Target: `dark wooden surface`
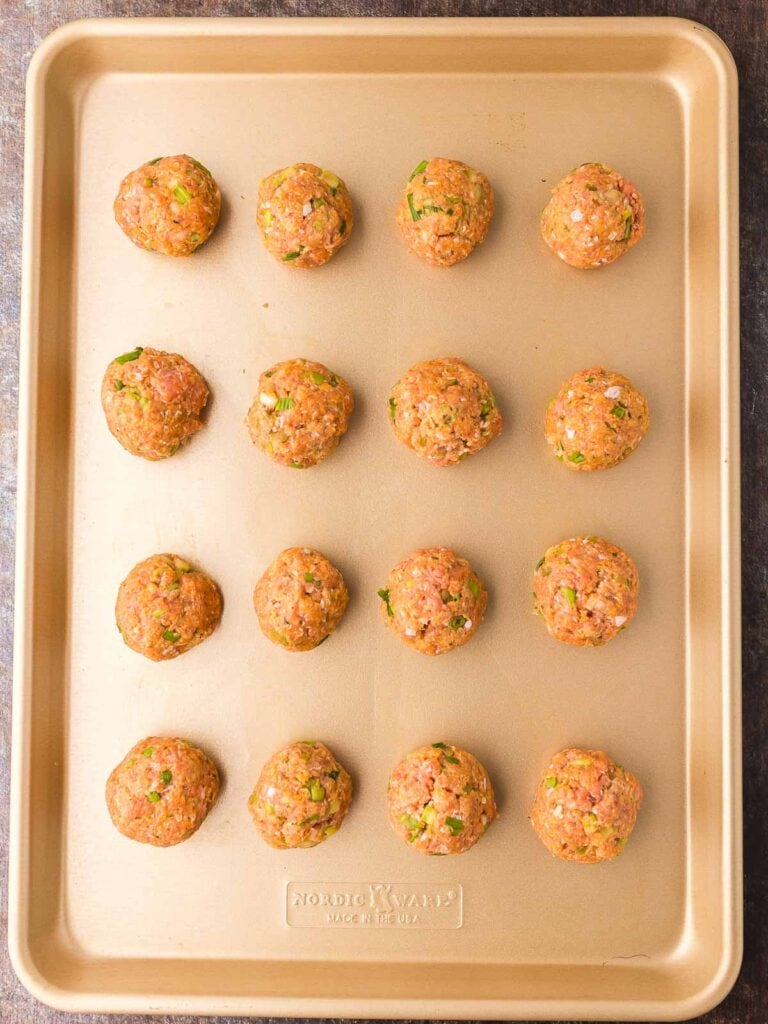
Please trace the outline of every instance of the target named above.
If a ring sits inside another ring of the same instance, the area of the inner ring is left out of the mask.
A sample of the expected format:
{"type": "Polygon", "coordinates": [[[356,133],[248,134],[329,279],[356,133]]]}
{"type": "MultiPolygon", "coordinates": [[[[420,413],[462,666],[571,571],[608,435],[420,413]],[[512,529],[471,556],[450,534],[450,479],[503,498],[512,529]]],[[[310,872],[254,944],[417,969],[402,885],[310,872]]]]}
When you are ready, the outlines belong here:
{"type": "MultiPolygon", "coordinates": [[[[745,960],[734,990],[718,1008],[699,1020],[708,1024],[768,1024],[768,818],[764,806],[768,800],[768,633],[768,415],[768,317],[768,0],[547,0],[316,0],[126,0],[0,0],[0,73],[3,79],[0,106],[0,541],[0,875],[5,890],[8,818],[14,509],[22,162],[23,158],[23,78],[32,51],[49,31],[67,21],[87,16],[382,15],[388,16],[677,15],[700,20],[720,34],[734,53],[740,76],[742,395],[744,741],[745,749],[745,960]]],[[[0,1023],[5,1024],[96,1024],[107,1021],[157,1021],[161,1018],[64,1015],[38,1004],[16,981],[6,953],[6,901],[3,897],[0,924],[0,1023]]],[[[164,1018],[189,1023],[194,1018],[164,1018]]]]}

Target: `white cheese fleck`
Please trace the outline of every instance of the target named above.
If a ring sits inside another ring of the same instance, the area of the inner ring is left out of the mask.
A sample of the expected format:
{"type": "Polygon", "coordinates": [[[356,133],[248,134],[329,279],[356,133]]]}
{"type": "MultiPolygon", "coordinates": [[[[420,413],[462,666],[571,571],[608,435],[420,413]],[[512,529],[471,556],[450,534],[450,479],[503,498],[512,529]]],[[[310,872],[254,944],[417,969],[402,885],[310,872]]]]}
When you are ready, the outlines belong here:
{"type": "Polygon", "coordinates": [[[615,385],[608,388],[604,391],[604,396],[614,400],[619,398],[621,392],[621,388],[615,385]]]}
{"type": "Polygon", "coordinates": [[[614,620],[617,627],[621,627],[625,624],[627,620],[627,616],[616,616],[614,620]]]}
{"type": "Polygon", "coordinates": [[[310,215],[312,211],[312,206],[310,202],[306,202],[303,206],[302,210],[304,218],[310,215]]]}
{"type": "Polygon", "coordinates": [[[261,392],[259,398],[260,403],[267,408],[271,409],[275,407],[278,400],[276,395],[263,392],[261,392]]]}
{"type": "Polygon", "coordinates": [[[467,619],[465,623],[463,629],[467,630],[471,629],[473,624],[471,619],[467,619]]]}
{"type": "Polygon", "coordinates": [[[569,427],[570,428],[566,428],[566,435],[568,439],[573,439],[575,436],[575,431],[574,429],[569,427]]]}
{"type": "Polygon", "coordinates": [[[570,215],[570,219],[575,222],[579,222],[584,219],[584,215],[582,211],[578,209],[574,209],[570,215]]]}

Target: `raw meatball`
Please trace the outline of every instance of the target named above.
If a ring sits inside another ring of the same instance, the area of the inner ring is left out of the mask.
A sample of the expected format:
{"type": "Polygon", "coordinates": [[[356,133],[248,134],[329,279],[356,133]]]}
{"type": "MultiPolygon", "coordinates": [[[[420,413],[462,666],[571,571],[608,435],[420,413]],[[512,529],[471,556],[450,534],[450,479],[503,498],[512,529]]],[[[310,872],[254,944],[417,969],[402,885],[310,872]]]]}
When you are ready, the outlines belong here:
{"type": "Polygon", "coordinates": [[[169,457],[203,426],[201,414],[210,396],[206,381],[195,367],[180,355],[140,347],[113,360],[108,366],[102,383],[101,398],[109,430],[129,453],[154,461],[169,457]]]}
{"type": "Polygon", "coordinates": [[[594,863],[614,858],[621,853],[634,827],[643,796],[641,785],[634,775],[615,763],[602,751],[568,748],[556,754],[540,782],[530,817],[534,830],[551,854],[563,860],[594,863]]]}
{"type": "Polygon", "coordinates": [[[182,739],[152,736],[139,741],[111,773],[106,784],[106,801],[113,824],[124,835],[136,841],[160,847],[173,846],[187,839],[200,827],[218,796],[220,783],[216,765],[201,749],[182,739]]]}
{"type": "Polygon", "coordinates": [[[249,801],[249,808],[255,824],[265,842],[278,849],[314,847],[338,831],[347,815],[352,800],[352,782],[348,773],[324,744],[317,741],[301,741],[285,746],[265,763],[249,801]]]}
{"type": "Polygon", "coordinates": [[[493,789],[486,770],[473,755],[457,747],[438,742],[412,752],[395,766],[389,780],[387,798],[390,823],[397,835],[419,853],[433,855],[461,854],[470,849],[486,831],[497,815],[493,789]]]}
{"type": "Polygon", "coordinates": [[[348,591],[341,574],[323,554],[310,548],[293,547],[282,551],[260,578],[254,590],[254,605],[262,632],[273,642],[292,652],[312,650],[326,639],[338,626],[348,604],[348,591]]]}
{"type": "Polygon", "coordinates": [[[114,204],[115,219],[128,237],[139,247],[171,256],[189,256],[209,238],[218,223],[221,207],[221,192],[209,170],[191,156],[179,155],[153,159],[126,176],[121,183],[114,204]]]}
{"type": "Polygon", "coordinates": [[[389,399],[390,418],[396,437],[420,456],[436,466],[451,466],[485,447],[502,430],[502,419],[488,381],[459,359],[447,356],[413,365],[393,387],[389,399]]]}
{"type": "Polygon", "coordinates": [[[194,647],[211,635],[221,618],[222,604],[219,588],[211,578],[175,554],[156,554],[137,564],[120,585],[116,605],[116,622],[125,642],[131,649],[154,661],[170,660],[194,647]]]}
{"type": "Polygon", "coordinates": [[[554,253],[569,265],[583,269],[596,268],[613,262],[642,238],[645,232],[645,212],[643,200],[636,187],[619,173],[600,163],[585,163],[575,169],[555,187],[541,217],[541,232],[544,240],[554,253]]]}
{"type": "Polygon", "coordinates": [[[587,471],[609,468],[618,464],[633,452],[647,432],[650,421],[647,401],[625,376],[598,366],[578,372],[563,384],[558,394],[548,405],[545,422],[545,435],[557,458],[572,470],[587,471]]]}
{"type": "Polygon", "coordinates": [[[327,262],[349,240],[354,223],[351,199],[345,183],[334,173],[309,163],[298,163],[271,174],[262,180],[259,190],[257,220],[265,246],[276,259],[295,267],[317,267],[327,262]]]}
{"type": "Polygon", "coordinates": [[[419,163],[412,173],[397,211],[397,220],[408,248],[417,255],[436,266],[451,266],[465,258],[485,239],[494,208],[493,190],[486,176],[459,161],[440,158],[433,158],[419,163]]]}
{"type": "Polygon", "coordinates": [[[336,447],[347,429],[354,406],[352,391],[345,381],[322,364],[304,359],[294,359],[277,364],[261,374],[256,397],[246,417],[246,424],[253,443],[280,464],[299,469],[311,467],[326,458],[336,447]]]}
{"type": "Polygon", "coordinates": [[[564,541],[548,549],[536,568],[534,575],[534,609],[544,620],[551,636],[560,641],[577,646],[599,646],[605,644],[628,625],[637,610],[639,583],[637,568],[631,557],[618,547],[599,537],[576,537],[564,541]]]}
{"type": "Polygon", "coordinates": [[[487,603],[487,591],[468,561],[446,548],[439,547],[415,551],[393,568],[387,579],[386,588],[378,591],[381,601],[380,610],[383,620],[406,644],[427,655],[438,655],[464,644],[473,636],[482,621],[487,603]]]}

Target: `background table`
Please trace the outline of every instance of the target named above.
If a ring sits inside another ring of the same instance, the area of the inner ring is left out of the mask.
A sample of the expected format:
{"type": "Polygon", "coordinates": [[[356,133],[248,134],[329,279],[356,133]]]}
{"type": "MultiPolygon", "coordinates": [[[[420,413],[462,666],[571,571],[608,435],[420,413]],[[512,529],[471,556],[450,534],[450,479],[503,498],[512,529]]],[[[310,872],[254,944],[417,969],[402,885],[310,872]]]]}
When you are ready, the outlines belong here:
{"type": "MultiPolygon", "coordinates": [[[[4,894],[7,868],[13,589],[13,562],[21,225],[21,187],[23,156],[24,75],[31,54],[45,35],[65,21],[93,16],[207,16],[348,15],[412,16],[675,15],[699,20],[719,33],[734,53],[740,77],[742,397],[744,745],[745,751],[745,954],[743,970],[731,995],[716,1009],[699,1020],[708,1024],[766,1024],[768,1017],[768,663],[768,0],[547,0],[314,0],[103,0],[0,0],[0,73],[3,79],[0,106],[0,875],[4,894]]],[[[148,1021],[161,1018],[68,1015],[46,1008],[34,1000],[16,980],[6,952],[6,901],[3,895],[0,922],[0,1018],[2,1024],[89,1024],[148,1021]]],[[[180,1024],[203,1018],[162,1018],[180,1024]]]]}

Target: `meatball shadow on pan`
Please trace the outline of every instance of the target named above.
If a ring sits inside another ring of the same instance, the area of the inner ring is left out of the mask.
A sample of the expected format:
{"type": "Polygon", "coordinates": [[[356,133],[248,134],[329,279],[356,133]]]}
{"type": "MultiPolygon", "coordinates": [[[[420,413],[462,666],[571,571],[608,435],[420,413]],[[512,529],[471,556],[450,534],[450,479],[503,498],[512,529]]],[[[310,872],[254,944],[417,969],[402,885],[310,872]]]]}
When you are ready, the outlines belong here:
{"type": "MultiPolygon", "coordinates": [[[[340,558],[336,557],[336,548],[334,547],[332,556],[328,556],[333,564],[337,567],[343,578],[348,592],[349,600],[345,615],[339,625],[338,630],[344,629],[345,625],[344,618],[356,615],[359,604],[364,603],[368,591],[363,584],[361,574],[356,561],[349,558],[348,549],[339,550],[340,558]]],[[[348,636],[357,628],[351,627],[347,623],[348,636]]],[[[367,616],[367,609],[361,608],[359,614],[367,616]]]]}
{"type": "Polygon", "coordinates": [[[208,239],[204,246],[200,247],[199,253],[208,252],[217,256],[223,247],[229,244],[229,231],[233,215],[232,203],[227,194],[222,191],[220,212],[217,224],[216,229],[208,239]]]}
{"type": "MultiPolygon", "coordinates": [[[[354,407],[349,419],[347,429],[339,444],[339,451],[344,452],[351,442],[353,446],[363,443],[371,424],[371,404],[357,387],[353,387],[354,407]]],[[[362,456],[362,452],[353,453],[352,458],[357,460],[362,456]]]]}
{"type": "MultiPolygon", "coordinates": [[[[515,773],[510,771],[499,761],[490,745],[472,740],[469,745],[474,755],[484,767],[487,772],[493,787],[498,814],[502,821],[509,819],[517,818],[517,807],[521,802],[521,797],[518,786],[514,788],[511,796],[508,781],[510,773],[515,778],[515,773]],[[511,810],[510,803],[513,805],[511,810]]],[[[450,733],[455,738],[462,739],[461,734],[457,737],[450,733]]],[[[527,798],[527,793],[522,802],[527,798]]],[[[516,827],[515,832],[519,831],[516,827]]]]}
{"type": "MultiPolygon", "coordinates": [[[[498,258],[501,251],[508,252],[508,246],[504,236],[515,232],[519,235],[521,226],[520,218],[516,216],[515,208],[499,190],[494,189],[494,212],[484,242],[476,248],[472,255],[478,261],[484,253],[484,259],[489,260],[498,258]]],[[[493,178],[490,185],[494,186],[493,178]]]]}

